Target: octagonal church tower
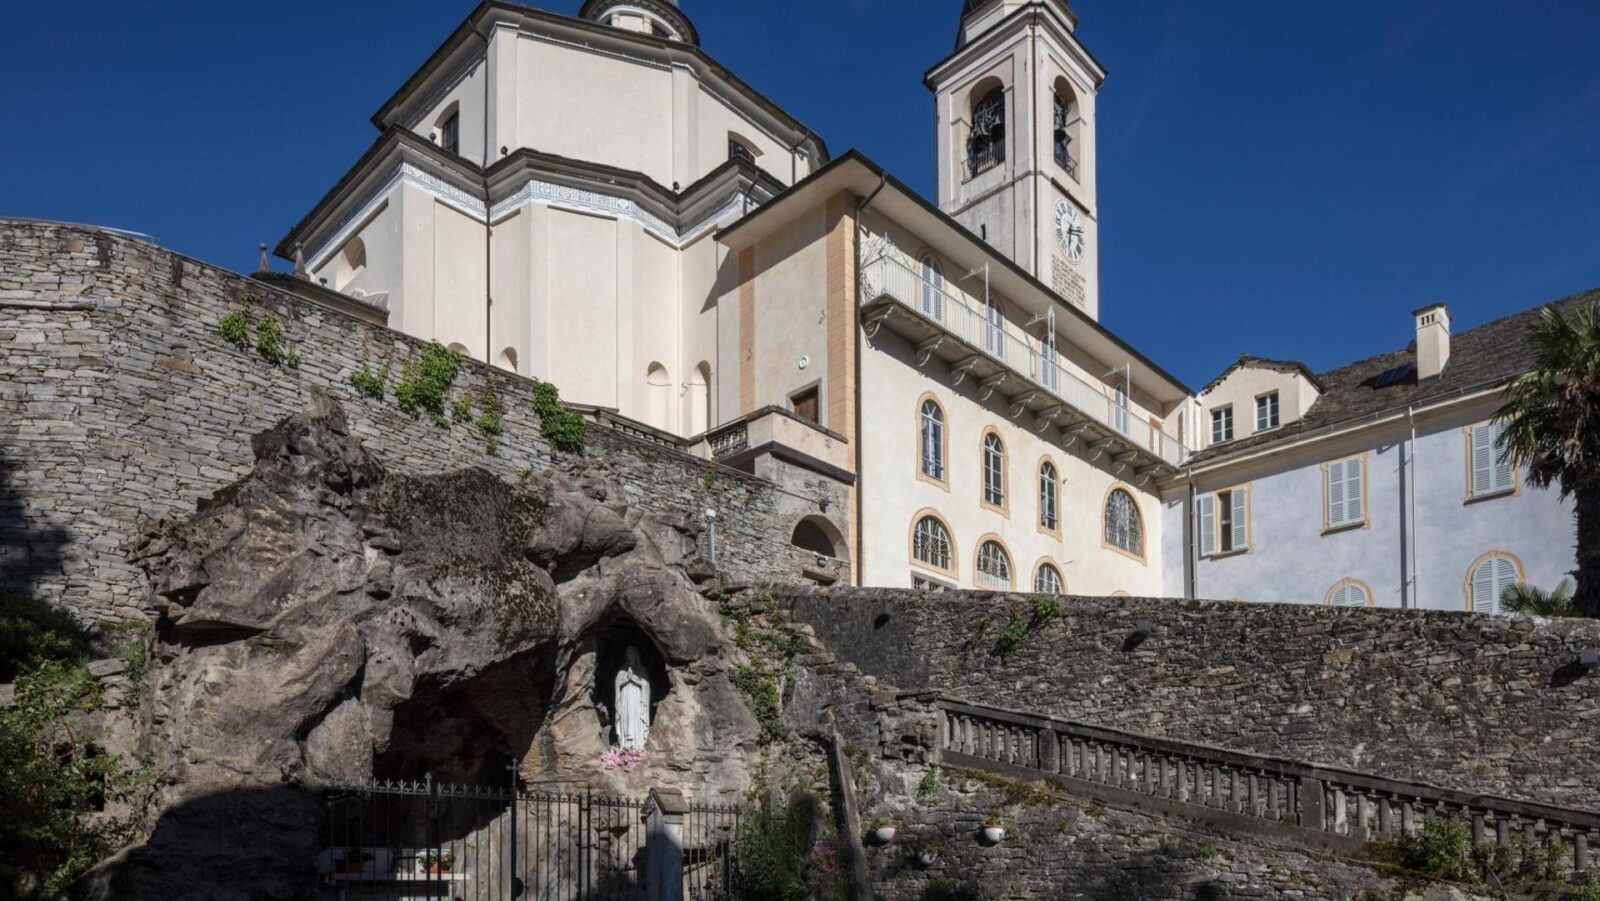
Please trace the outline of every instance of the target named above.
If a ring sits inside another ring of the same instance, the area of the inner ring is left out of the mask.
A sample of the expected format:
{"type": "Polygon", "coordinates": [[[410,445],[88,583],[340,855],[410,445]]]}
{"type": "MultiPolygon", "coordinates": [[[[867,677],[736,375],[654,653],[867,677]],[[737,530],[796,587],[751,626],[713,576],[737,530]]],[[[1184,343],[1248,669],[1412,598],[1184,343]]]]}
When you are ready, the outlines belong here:
{"type": "Polygon", "coordinates": [[[555,382],[571,402],[612,410],[678,436],[698,435],[716,422],[716,304],[733,276],[713,234],[828,162],[822,139],[707,54],[690,17],[674,0],[587,0],[574,17],[502,0],[485,0],[372,116],[379,138],[279,245],[280,256],[301,259],[313,290],[328,289],[385,311],[389,326],[516,372],[555,382]]]}

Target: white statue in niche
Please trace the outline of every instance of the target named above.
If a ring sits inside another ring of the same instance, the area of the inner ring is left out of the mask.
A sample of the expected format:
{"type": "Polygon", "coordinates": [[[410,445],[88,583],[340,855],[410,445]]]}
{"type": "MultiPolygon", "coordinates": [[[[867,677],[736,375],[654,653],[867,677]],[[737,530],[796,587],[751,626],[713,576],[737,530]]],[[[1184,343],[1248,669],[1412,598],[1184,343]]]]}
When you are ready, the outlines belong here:
{"type": "Polygon", "coordinates": [[[629,645],[626,651],[625,663],[615,676],[615,728],[618,745],[625,750],[637,750],[645,748],[649,734],[651,689],[646,672],[636,648],[629,645]]]}

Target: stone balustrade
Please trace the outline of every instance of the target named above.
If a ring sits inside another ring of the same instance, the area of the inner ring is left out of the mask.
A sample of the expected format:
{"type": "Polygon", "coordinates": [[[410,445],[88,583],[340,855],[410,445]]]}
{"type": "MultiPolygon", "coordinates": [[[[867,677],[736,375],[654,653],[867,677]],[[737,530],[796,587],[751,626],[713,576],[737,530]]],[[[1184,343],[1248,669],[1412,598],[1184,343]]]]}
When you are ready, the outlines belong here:
{"type": "Polygon", "coordinates": [[[1124,732],[942,699],[936,703],[942,719],[940,746],[941,762],[1033,778],[1043,777],[1095,796],[1261,833],[1313,846],[1352,853],[1368,842],[1413,834],[1427,818],[1453,818],[1469,823],[1474,846],[1560,847],[1566,868],[1581,873],[1593,865],[1592,849],[1600,838],[1600,813],[1459,792],[1437,787],[1124,732]]]}

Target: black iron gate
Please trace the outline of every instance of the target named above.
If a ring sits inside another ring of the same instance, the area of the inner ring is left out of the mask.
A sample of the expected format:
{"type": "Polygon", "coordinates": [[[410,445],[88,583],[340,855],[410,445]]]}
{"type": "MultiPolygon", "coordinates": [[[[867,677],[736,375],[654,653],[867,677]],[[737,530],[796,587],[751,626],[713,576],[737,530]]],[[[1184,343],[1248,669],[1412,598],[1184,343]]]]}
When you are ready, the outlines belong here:
{"type": "Polygon", "coordinates": [[[655,794],[639,800],[583,793],[554,793],[444,784],[424,781],[374,781],[325,787],[325,817],[317,867],[324,899],[342,901],[448,899],[452,901],[667,901],[729,898],[734,878],[733,855],[741,813],[737,806],[693,803],[663,805],[655,794]]]}

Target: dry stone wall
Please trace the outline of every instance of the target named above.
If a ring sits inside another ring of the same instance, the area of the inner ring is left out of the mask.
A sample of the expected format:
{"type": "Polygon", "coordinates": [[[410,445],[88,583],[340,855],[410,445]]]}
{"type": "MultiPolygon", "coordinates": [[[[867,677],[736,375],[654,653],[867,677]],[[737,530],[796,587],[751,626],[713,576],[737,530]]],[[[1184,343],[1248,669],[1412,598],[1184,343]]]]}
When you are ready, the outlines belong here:
{"type": "Polygon", "coordinates": [[[1001,653],[1000,634],[1016,613],[1031,621],[1028,598],[977,592],[789,591],[786,604],[840,658],[905,691],[932,690],[957,699],[1147,734],[1348,769],[1472,792],[1600,810],[1600,673],[1585,673],[1574,664],[1582,648],[1600,646],[1600,623],[1501,618],[1438,612],[1327,609],[1290,605],[1211,603],[1115,598],[1061,598],[1061,615],[1027,628],[1009,656],[1001,653]]]}
{"type": "MultiPolygon", "coordinates": [[[[486,437],[471,423],[438,424],[406,415],[394,404],[393,389],[403,360],[421,346],[416,340],[242,276],[109,232],[85,228],[0,220],[0,517],[0,588],[36,592],[90,620],[142,617],[145,583],[125,553],[145,521],[191,514],[197,502],[243,475],[251,465],[250,437],[305,407],[315,391],[329,392],[345,403],[354,432],[384,464],[415,475],[479,466],[506,478],[561,463],[539,433],[527,379],[495,373],[506,411],[497,454],[488,453],[486,437]],[[276,365],[221,338],[217,325],[249,295],[255,321],[269,311],[280,320],[299,365],[276,365]],[[390,363],[389,395],[382,403],[359,396],[349,378],[366,361],[375,372],[390,363]]],[[[634,506],[662,516],[699,522],[705,508],[719,511],[718,564],[733,578],[787,580],[795,563],[788,541],[793,522],[817,510],[817,499],[796,496],[746,474],[719,467],[708,485],[706,461],[611,429],[591,427],[586,455],[609,466],[634,506]]],[[[464,360],[449,399],[482,391],[489,368],[464,360]]],[[[840,495],[831,508],[848,509],[840,495]]]]}

